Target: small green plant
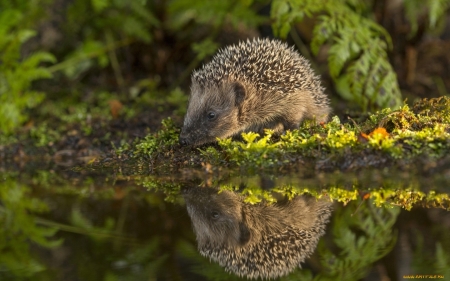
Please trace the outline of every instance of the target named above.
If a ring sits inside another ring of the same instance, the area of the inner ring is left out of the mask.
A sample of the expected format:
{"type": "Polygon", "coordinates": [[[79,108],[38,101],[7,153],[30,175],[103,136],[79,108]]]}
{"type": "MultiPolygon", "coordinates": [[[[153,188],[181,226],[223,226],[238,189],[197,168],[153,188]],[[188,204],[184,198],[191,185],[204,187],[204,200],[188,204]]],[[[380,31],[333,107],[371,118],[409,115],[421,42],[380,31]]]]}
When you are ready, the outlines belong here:
{"type": "Polygon", "coordinates": [[[219,165],[222,163],[224,163],[223,158],[223,153],[215,148],[211,146],[206,147],[208,148],[202,149],[197,149],[199,150],[201,155],[205,158],[206,162],[207,162],[214,165],[219,165]]]}
{"type": "Polygon", "coordinates": [[[135,156],[147,156],[152,157],[155,153],[159,151],[163,152],[165,150],[178,143],[179,129],[175,127],[173,122],[170,117],[163,120],[162,123],[163,127],[160,131],[155,134],[148,135],[134,147],[136,148],[135,152],[135,156]]]}
{"type": "Polygon", "coordinates": [[[44,146],[51,145],[61,137],[59,132],[54,130],[51,128],[49,128],[47,123],[43,123],[39,125],[39,126],[31,128],[30,133],[31,137],[35,140],[35,146],[40,147],[44,146]]]}
{"type": "Polygon", "coordinates": [[[23,23],[25,15],[21,11],[14,9],[8,9],[4,10],[0,10],[0,133],[6,134],[10,134],[20,125],[28,119],[26,111],[40,104],[44,98],[44,94],[30,89],[32,81],[40,79],[53,77],[47,67],[39,66],[44,62],[55,62],[55,58],[51,54],[44,52],[36,52],[24,58],[21,55],[21,46],[28,40],[35,35],[34,31],[23,27],[23,23]]]}
{"type": "Polygon", "coordinates": [[[324,125],[328,128],[326,137],[320,138],[319,139],[323,139],[323,144],[327,147],[332,151],[341,151],[345,148],[354,147],[357,143],[357,139],[355,130],[351,128],[341,125],[339,118],[336,115],[329,124],[324,125]]]}
{"type": "Polygon", "coordinates": [[[263,166],[273,166],[277,158],[273,157],[274,153],[278,152],[277,147],[281,144],[277,142],[274,143],[270,141],[273,132],[270,130],[266,130],[264,137],[257,139],[259,134],[251,132],[242,134],[243,142],[238,142],[228,139],[219,140],[219,145],[222,147],[229,157],[230,161],[235,163],[239,166],[244,165],[248,167],[254,166],[258,167],[263,166]]]}

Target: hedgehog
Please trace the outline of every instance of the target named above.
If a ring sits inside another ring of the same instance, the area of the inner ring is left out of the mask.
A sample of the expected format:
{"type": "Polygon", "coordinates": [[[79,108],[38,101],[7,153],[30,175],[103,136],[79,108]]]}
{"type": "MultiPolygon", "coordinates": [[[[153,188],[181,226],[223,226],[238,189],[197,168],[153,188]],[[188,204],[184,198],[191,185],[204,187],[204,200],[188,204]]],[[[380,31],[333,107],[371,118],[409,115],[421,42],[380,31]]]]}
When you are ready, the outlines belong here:
{"type": "Polygon", "coordinates": [[[262,203],[251,205],[245,203],[242,195],[229,191],[219,191],[214,188],[204,188],[198,187],[185,190],[184,195],[188,213],[191,218],[198,245],[199,252],[204,256],[218,263],[227,271],[251,279],[270,279],[284,276],[300,266],[314,251],[320,238],[323,234],[331,213],[331,203],[325,199],[318,200],[311,196],[298,196],[284,204],[279,203],[271,205],[262,203]]]}
{"type": "Polygon", "coordinates": [[[302,120],[310,119],[320,123],[327,121],[330,112],[329,101],[320,82],[320,77],[315,75],[308,61],[304,58],[292,47],[278,40],[264,39],[253,39],[223,48],[213,57],[212,61],[206,64],[199,70],[193,72],[189,102],[179,140],[181,145],[192,145],[196,146],[215,141],[219,138],[226,138],[240,135],[243,132],[251,132],[263,133],[265,129],[272,129],[275,133],[279,133],[298,128],[302,120]]]}

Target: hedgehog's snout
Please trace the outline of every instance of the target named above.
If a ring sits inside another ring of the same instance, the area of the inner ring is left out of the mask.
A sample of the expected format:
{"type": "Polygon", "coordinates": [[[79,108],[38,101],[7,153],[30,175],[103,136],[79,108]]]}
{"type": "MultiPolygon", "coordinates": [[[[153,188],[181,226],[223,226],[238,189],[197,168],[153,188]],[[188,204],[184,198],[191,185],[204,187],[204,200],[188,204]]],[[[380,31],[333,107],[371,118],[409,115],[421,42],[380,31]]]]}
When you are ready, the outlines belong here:
{"type": "Polygon", "coordinates": [[[183,126],[181,129],[181,131],[179,135],[179,143],[181,146],[185,146],[189,145],[188,137],[186,133],[186,126],[183,126]]]}
{"type": "Polygon", "coordinates": [[[198,145],[203,143],[203,141],[207,136],[204,130],[202,130],[199,126],[198,128],[194,127],[195,128],[184,126],[181,130],[181,132],[179,136],[179,144],[182,146],[198,146],[198,145]]]}
{"type": "Polygon", "coordinates": [[[181,146],[185,146],[189,145],[189,143],[187,139],[188,138],[181,137],[180,135],[179,139],[179,143],[181,146]]]}

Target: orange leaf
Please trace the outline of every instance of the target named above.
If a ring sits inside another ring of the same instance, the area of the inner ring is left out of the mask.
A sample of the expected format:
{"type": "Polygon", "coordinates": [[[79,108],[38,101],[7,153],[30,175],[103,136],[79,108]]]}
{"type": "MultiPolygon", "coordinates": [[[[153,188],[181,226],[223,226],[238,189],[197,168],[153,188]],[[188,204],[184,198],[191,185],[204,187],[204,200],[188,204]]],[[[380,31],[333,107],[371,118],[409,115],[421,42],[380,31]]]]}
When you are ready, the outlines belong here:
{"type": "Polygon", "coordinates": [[[379,127],[377,128],[370,133],[369,136],[372,136],[376,134],[379,134],[386,138],[387,137],[389,137],[389,133],[387,132],[385,128],[381,127],[379,127]]]}
{"type": "Polygon", "coordinates": [[[110,111],[113,118],[117,118],[118,117],[123,106],[121,102],[117,100],[110,100],[109,103],[110,107],[110,111]]]}
{"type": "Polygon", "coordinates": [[[363,200],[366,200],[370,198],[370,193],[366,193],[368,194],[363,195],[362,199],[363,197],[363,200]]]}

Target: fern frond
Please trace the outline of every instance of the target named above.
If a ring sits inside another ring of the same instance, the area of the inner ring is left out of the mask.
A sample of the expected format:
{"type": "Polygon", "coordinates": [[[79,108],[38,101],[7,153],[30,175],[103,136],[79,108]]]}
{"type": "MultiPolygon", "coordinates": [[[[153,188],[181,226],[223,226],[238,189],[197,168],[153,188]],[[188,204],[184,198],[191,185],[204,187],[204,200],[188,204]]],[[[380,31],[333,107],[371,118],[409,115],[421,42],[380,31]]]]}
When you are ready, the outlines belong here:
{"type": "Polygon", "coordinates": [[[356,214],[355,211],[356,205],[346,207],[345,209],[340,209],[335,217],[336,219],[333,225],[333,229],[334,243],[341,249],[339,254],[333,253],[321,244],[319,249],[321,258],[321,262],[324,269],[322,273],[317,276],[317,280],[358,280],[364,277],[367,271],[373,263],[389,253],[392,249],[396,242],[396,234],[392,229],[400,210],[399,208],[387,209],[389,208],[378,208],[370,204],[363,204],[356,214]]]}
{"type": "Polygon", "coordinates": [[[20,12],[16,10],[10,9],[11,10],[7,10],[1,11],[0,16],[0,48],[1,46],[1,42],[2,38],[6,35],[11,28],[12,27],[18,23],[22,17],[21,13],[20,12]]]}
{"type": "Polygon", "coordinates": [[[437,23],[439,19],[443,17],[450,6],[450,0],[428,0],[427,3],[429,7],[429,25],[431,29],[435,28],[437,23]]]}
{"type": "Polygon", "coordinates": [[[37,67],[40,63],[45,62],[55,63],[56,61],[56,57],[51,54],[47,52],[37,52],[33,54],[25,59],[22,63],[22,65],[26,68],[32,68],[37,67]]]}
{"type": "MultiPolygon", "coordinates": [[[[273,27],[275,33],[281,36],[286,36],[291,24],[302,20],[304,16],[310,16],[320,14],[317,18],[317,23],[314,28],[311,49],[313,53],[317,54],[322,46],[329,45],[328,60],[330,74],[336,84],[336,89],[342,97],[357,104],[364,110],[374,109],[386,107],[399,107],[402,103],[401,96],[395,73],[388,60],[387,51],[393,46],[388,32],[374,21],[363,17],[350,8],[344,1],[325,0],[317,1],[309,1],[277,0],[273,2],[272,16],[275,20],[273,27]]],[[[359,9],[364,8],[355,1],[351,2],[353,7],[359,9]]]]}
{"type": "Polygon", "coordinates": [[[426,16],[428,20],[427,27],[431,29],[436,28],[438,21],[443,18],[450,6],[450,0],[411,0],[407,1],[404,1],[403,4],[405,11],[405,15],[408,20],[411,27],[410,36],[415,35],[418,29],[419,18],[426,16]]]}

